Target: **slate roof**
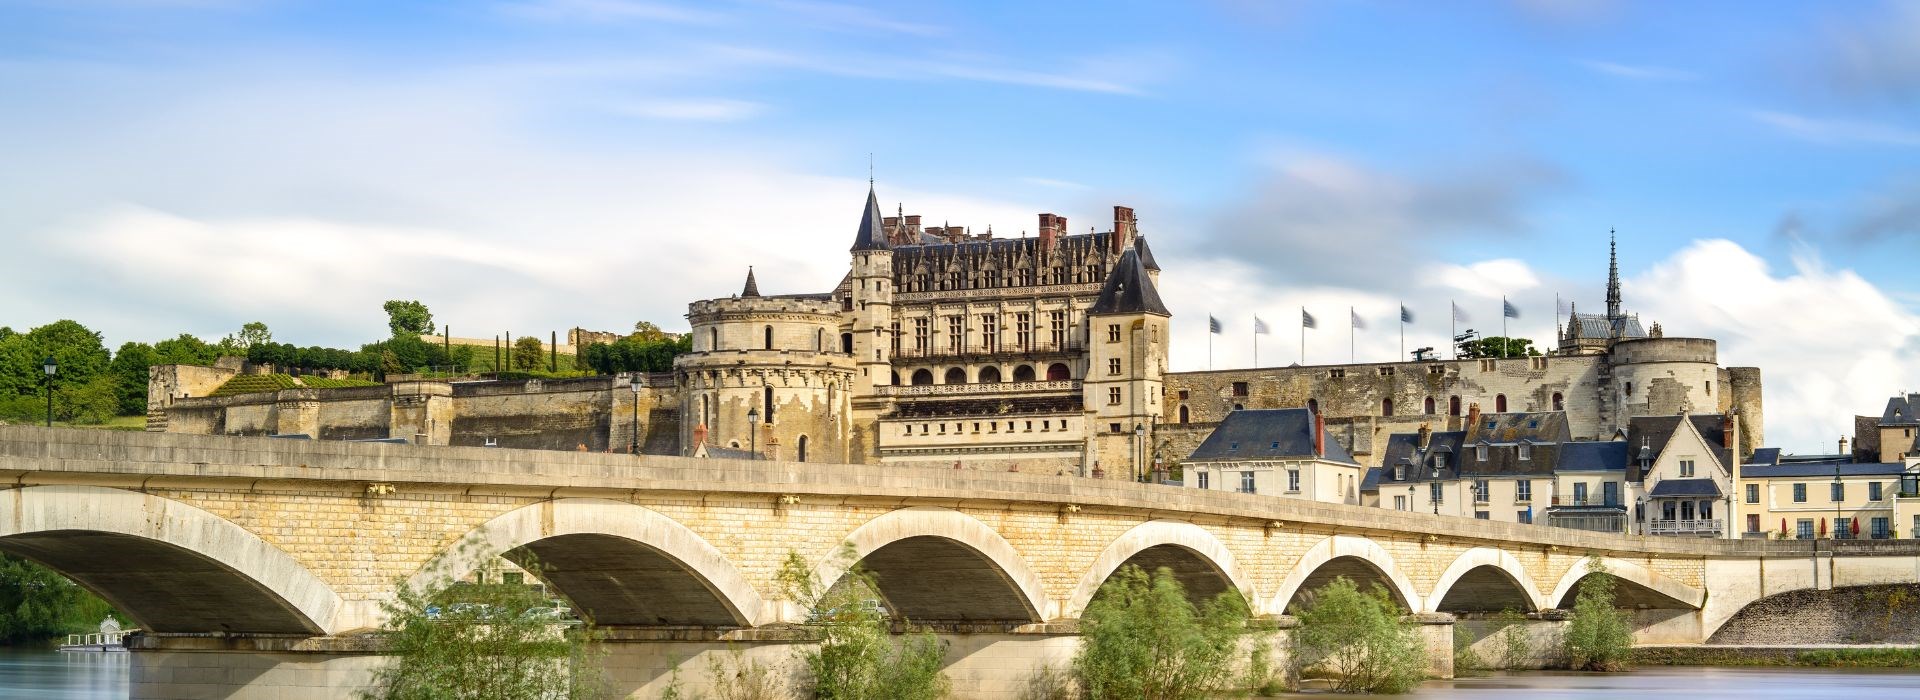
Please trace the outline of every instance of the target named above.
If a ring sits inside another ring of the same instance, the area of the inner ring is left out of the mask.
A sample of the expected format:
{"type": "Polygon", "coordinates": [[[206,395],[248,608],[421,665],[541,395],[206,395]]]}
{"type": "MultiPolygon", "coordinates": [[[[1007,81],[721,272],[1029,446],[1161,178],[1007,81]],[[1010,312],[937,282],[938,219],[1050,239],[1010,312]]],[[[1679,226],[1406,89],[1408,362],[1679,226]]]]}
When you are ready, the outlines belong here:
{"type": "Polygon", "coordinates": [[[1920,394],[1909,394],[1904,396],[1895,396],[1889,400],[1880,422],[1881,426],[1920,426],[1920,394]]]}
{"type": "Polygon", "coordinates": [[[1468,441],[1463,431],[1432,432],[1426,451],[1417,450],[1418,433],[1400,433],[1389,436],[1382,463],[1382,472],[1376,480],[1381,483],[1417,483],[1431,480],[1432,468],[1436,463],[1442,465],[1441,480],[1449,480],[1461,478],[1550,476],[1566,462],[1569,449],[1579,454],[1593,443],[1521,440],[1510,442],[1486,442],[1487,460],[1479,459],[1481,441],[1468,441]],[[1527,459],[1519,458],[1522,444],[1527,445],[1527,459]],[[1399,478],[1399,468],[1406,465],[1404,478],[1399,478]]]}
{"type": "Polygon", "coordinates": [[[1630,454],[1627,474],[1629,482],[1640,482],[1645,479],[1640,467],[1643,461],[1647,463],[1657,460],[1683,419],[1691,421],[1724,469],[1735,463],[1731,452],[1723,442],[1724,435],[1723,426],[1724,416],[1717,414],[1701,414],[1688,416],[1644,416],[1631,418],[1627,438],[1630,454]]]}
{"type": "Polygon", "coordinates": [[[1540,442],[1563,442],[1572,440],[1565,412],[1512,412],[1481,414],[1479,424],[1465,427],[1469,443],[1484,438],[1494,442],[1513,442],[1524,438],[1540,442]]]}
{"type": "Polygon", "coordinates": [[[1687,479],[1667,479],[1659,481],[1648,494],[1653,497],[1718,497],[1723,494],[1714,480],[1709,478],[1691,478],[1687,479]]]}
{"type": "Polygon", "coordinates": [[[1625,316],[1611,319],[1602,314],[1574,313],[1569,320],[1569,331],[1574,337],[1592,339],[1621,338],[1643,338],[1648,336],[1637,317],[1625,316]]]}
{"type": "Polygon", "coordinates": [[[751,450],[709,445],[705,448],[705,455],[709,458],[735,459],[750,460],[758,458],[751,450]]]}
{"type": "MultiPolygon", "coordinates": [[[[1313,417],[1309,408],[1245,409],[1231,412],[1188,458],[1188,462],[1209,462],[1288,459],[1313,459],[1313,417]]],[[[1324,455],[1317,456],[1328,461],[1357,464],[1353,457],[1323,428],[1324,455]]]]}
{"type": "Polygon", "coordinates": [[[882,217],[874,190],[870,185],[869,193],[851,252],[889,249],[882,217]]]}
{"type": "Polygon", "coordinates": [[[1161,269],[1154,257],[1148,244],[1144,236],[1136,236],[1135,241],[1135,248],[1139,251],[1142,263],[1145,268],[1150,271],[1160,271],[1161,269]]]}
{"type": "Polygon", "coordinates": [[[743,290],[740,296],[743,298],[749,298],[760,297],[761,295],[758,289],[753,268],[751,265],[748,272],[743,290]]]}
{"type": "Polygon", "coordinates": [[[1616,440],[1607,441],[1587,441],[1566,443],[1561,446],[1559,463],[1555,471],[1582,472],[1605,471],[1620,471],[1626,469],[1629,455],[1628,443],[1616,440]]]}
{"type": "Polygon", "coordinates": [[[1779,464],[1782,448],[1757,448],[1749,458],[1745,461],[1747,466],[1758,465],[1774,465],[1779,464]]]}
{"type": "Polygon", "coordinates": [[[1367,469],[1362,481],[1360,488],[1360,492],[1377,492],[1379,489],[1379,484],[1382,474],[1382,469],[1379,467],[1372,467],[1367,469]]]}
{"type": "Polygon", "coordinates": [[[1121,256],[1113,271],[1109,274],[1100,294],[1093,306],[1089,309],[1090,314],[1147,313],[1163,316],[1171,315],[1162,301],[1144,267],[1136,249],[1127,249],[1121,256]]]}
{"type": "Polygon", "coordinates": [[[1742,478],[1792,478],[1796,477],[1817,478],[1833,478],[1837,465],[1840,476],[1897,476],[1906,472],[1903,463],[1805,462],[1780,464],[1749,464],[1741,466],[1740,471],[1742,478]]]}

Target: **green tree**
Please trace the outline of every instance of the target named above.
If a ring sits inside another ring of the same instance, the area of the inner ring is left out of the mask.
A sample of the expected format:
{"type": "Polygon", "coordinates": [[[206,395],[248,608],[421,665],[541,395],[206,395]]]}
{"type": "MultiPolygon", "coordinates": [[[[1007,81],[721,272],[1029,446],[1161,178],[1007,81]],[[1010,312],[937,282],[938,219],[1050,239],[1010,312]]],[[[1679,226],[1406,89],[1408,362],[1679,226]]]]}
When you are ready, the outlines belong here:
{"type": "Polygon", "coordinates": [[[218,345],[223,353],[243,357],[248,356],[251,348],[272,342],[272,336],[266,324],[262,322],[255,321],[244,324],[238,333],[226,336],[218,345]]]}
{"type": "MultiPolygon", "coordinates": [[[[895,643],[875,578],[856,562],[839,581],[828,587],[814,579],[804,560],[790,551],[777,576],[789,598],[810,610],[809,625],[821,635],[819,645],[799,651],[811,697],[827,700],[932,700],[945,696],[951,684],[941,671],[947,646],[929,632],[908,633],[895,643]]],[[[852,557],[851,546],[843,548],[837,556],[852,557]]]]}
{"type": "Polygon", "coordinates": [[[0,340],[0,396],[39,395],[45,386],[46,376],[42,369],[44,359],[50,355],[58,362],[58,374],[54,380],[56,390],[85,384],[108,370],[110,355],[104,346],[101,335],[72,320],[61,320],[0,340]]]}
{"type": "Polygon", "coordinates": [[[523,336],[515,340],[511,352],[511,364],[513,368],[524,371],[535,371],[545,364],[544,359],[543,344],[536,337],[528,336],[523,336]]]}
{"type": "Polygon", "coordinates": [[[1464,342],[1459,345],[1460,357],[1469,358],[1495,359],[1540,356],[1541,352],[1533,347],[1533,343],[1530,339],[1495,336],[1491,336],[1464,342]]]}
{"type": "Polygon", "coordinates": [[[117,408],[120,415],[140,415],[146,413],[150,368],[159,363],[154,348],[148,344],[136,342],[128,342],[123,344],[113,356],[111,370],[116,387],[117,408]]]}
{"type": "Polygon", "coordinates": [[[7,554],[0,554],[0,645],[43,642],[66,634],[95,631],[99,622],[114,614],[109,604],[57,573],[33,562],[7,554]]]}
{"type": "Polygon", "coordinates": [[[1576,670],[1614,672],[1626,669],[1632,650],[1632,633],[1627,615],[1615,607],[1616,580],[1597,557],[1589,557],[1587,564],[1589,574],[1581,579],[1572,618],[1567,627],[1564,638],[1569,665],[1576,670]]]}
{"type": "Polygon", "coordinates": [[[424,304],[416,300],[389,300],[382,305],[389,318],[389,327],[393,337],[426,335],[434,333],[435,329],[431,313],[424,304]]]}
{"type": "MultiPolygon", "coordinates": [[[[421,591],[402,583],[393,601],[383,606],[388,619],[380,631],[389,661],[374,673],[372,689],[358,694],[362,700],[581,700],[606,696],[606,687],[594,629],[540,613],[552,605],[537,587],[519,584],[465,584],[443,576],[421,591]]],[[[538,565],[527,563],[537,573],[538,565]]]]}
{"type": "Polygon", "coordinates": [[[1233,685],[1235,653],[1247,630],[1249,611],[1238,590],[1229,590],[1196,607],[1170,570],[1162,568],[1150,575],[1137,566],[1128,565],[1107,579],[1080,619],[1082,645],[1072,664],[1090,700],[1128,699],[1179,700],[1216,697],[1233,685]]]}
{"type": "Polygon", "coordinates": [[[175,338],[154,343],[155,364],[211,365],[220,357],[218,348],[192,335],[183,333],[175,338]]]}
{"type": "Polygon", "coordinates": [[[1409,692],[1424,678],[1426,663],[1424,647],[1411,623],[1404,620],[1402,611],[1385,589],[1376,584],[1370,592],[1363,592],[1349,579],[1340,577],[1308,595],[1297,615],[1300,624],[1294,631],[1294,664],[1301,670],[1316,668],[1336,678],[1334,689],[1339,692],[1394,694],[1409,692]]]}
{"type": "Polygon", "coordinates": [[[644,321],[635,322],[634,331],[628,338],[641,341],[655,342],[669,339],[669,335],[656,324],[649,321],[644,321]]]}

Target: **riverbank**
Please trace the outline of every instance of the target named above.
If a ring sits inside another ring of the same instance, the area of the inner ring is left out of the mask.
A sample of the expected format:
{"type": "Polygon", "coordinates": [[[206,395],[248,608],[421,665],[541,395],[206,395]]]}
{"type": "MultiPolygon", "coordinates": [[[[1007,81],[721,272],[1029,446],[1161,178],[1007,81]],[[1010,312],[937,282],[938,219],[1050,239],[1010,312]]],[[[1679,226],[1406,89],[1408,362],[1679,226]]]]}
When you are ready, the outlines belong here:
{"type": "Polygon", "coordinates": [[[1660,645],[1635,647],[1633,663],[1637,666],[1794,667],[1817,668],[1879,668],[1920,669],[1920,645],[1660,645]]]}

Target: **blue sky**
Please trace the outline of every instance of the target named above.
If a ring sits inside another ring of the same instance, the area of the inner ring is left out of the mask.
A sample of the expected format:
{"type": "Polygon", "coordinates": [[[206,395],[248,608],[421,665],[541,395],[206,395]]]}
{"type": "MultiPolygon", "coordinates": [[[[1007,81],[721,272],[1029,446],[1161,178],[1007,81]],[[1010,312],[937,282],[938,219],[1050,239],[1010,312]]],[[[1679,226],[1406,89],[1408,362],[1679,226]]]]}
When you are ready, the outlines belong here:
{"type": "Polygon", "coordinates": [[[16,252],[0,265],[25,293],[0,304],[0,323],[22,327],[73,316],[122,341],[189,331],[215,337],[257,318],[291,343],[352,345],[380,334],[382,298],[422,298],[459,334],[626,327],[639,318],[679,327],[686,300],[732,292],[748,263],[772,291],[816,291],[839,279],[872,154],[881,200],[937,220],[1019,236],[1042,210],[1105,229],[1113,203],[1133,205],[1167,268],[1164,291],[1176,314],[1175,369],[1206,367],[1206,313],[1232,318],[1210,361],[1220,367],[1253,363],[1245,316],[1260,312],[1278,331],[1263,342],[1261,363],[1345,359],[1344,305],[1373,321],[1352,353],[1364,361],[1399,355],[1391,311],[1402,300],[1421,313],[1409,344],[1439,344],[1449,298],[1492,320],[1505,294],[1525,312],[1513,333],[1550,339],[1555,294],[1599,307],[1608,228],[1618,228],[1629,306],[1674,334],[1719,338],[1724,362],[1767,371],[1769,432],[1790,449],[1819,450],[1895,391],[1920,387],[1920,2],[1637,3],[1584,0],[1483,2],[897,3],[550,0],[422,4],[277,0],[0,0],[0,234],[16,252]],[[1300,348],[1293,318],[1303,304],[1330,324],[1300,348]]]}

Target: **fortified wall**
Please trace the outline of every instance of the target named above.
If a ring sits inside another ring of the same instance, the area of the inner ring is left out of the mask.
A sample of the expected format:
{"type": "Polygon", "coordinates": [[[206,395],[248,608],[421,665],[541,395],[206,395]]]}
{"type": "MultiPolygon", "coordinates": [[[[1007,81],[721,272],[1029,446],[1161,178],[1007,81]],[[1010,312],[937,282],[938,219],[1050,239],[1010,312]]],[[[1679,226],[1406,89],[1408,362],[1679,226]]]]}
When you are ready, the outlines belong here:
{"type": "MultiPolygon", "coordinates": [[[[681,451],[680,393],[670,372],[556,380],[470,381],[406,381],[376,386],[326,389],[302,388],[224,396],[177,397],[150,405],[149,431],[217,435],[307,435],[320,440],[406,439],[419,444],[624,452],[637,440],[644,453],[678,455],[681,451]]],[[[181,377],[194,379],[201,395],[212,391],[219,384],[197,379],[204,368],[155,367],[150,391],[182,386],[181,377]]]]}

